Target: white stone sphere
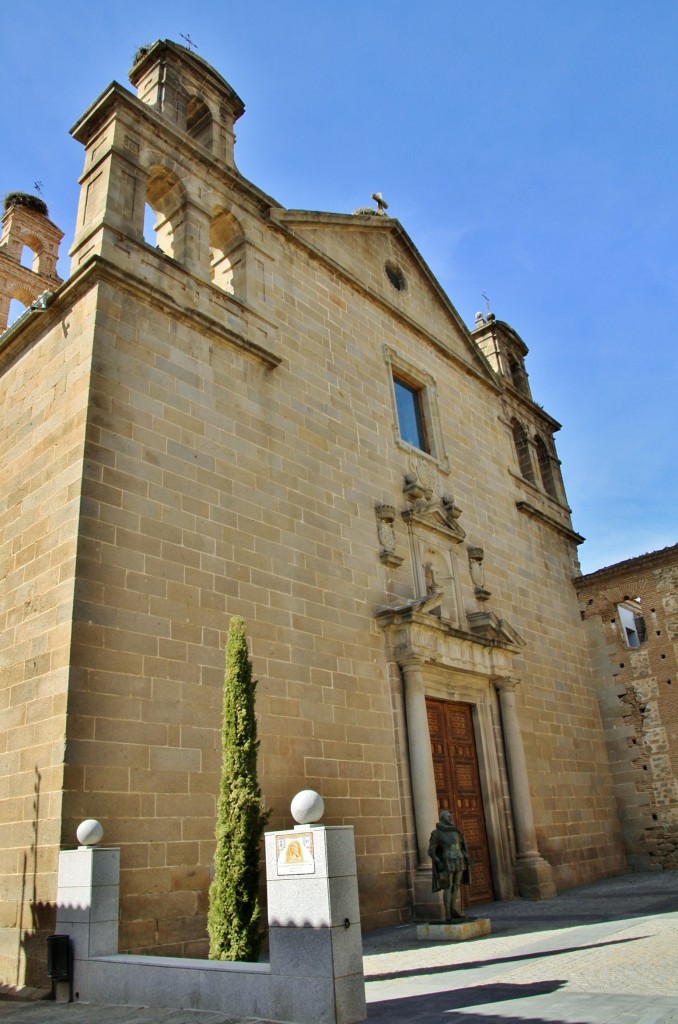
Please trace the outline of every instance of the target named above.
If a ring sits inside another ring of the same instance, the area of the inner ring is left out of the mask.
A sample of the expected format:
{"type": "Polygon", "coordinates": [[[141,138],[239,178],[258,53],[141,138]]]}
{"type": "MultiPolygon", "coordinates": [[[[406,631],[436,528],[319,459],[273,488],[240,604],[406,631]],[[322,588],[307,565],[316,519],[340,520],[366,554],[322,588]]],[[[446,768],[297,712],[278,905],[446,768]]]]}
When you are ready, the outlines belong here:
{"type": "Polygon", "coordinates": [[[308,824],[317,822],[321,819],[324,812],[324,802],[322,797],[315,791],[309,789],[298,792],[291,802],[291,813],[296,822],[300,824],[308,824]]]}
{"type": "Polygon", "coordinates": [[[104,833],[101,823],[95,819],[86,819],[78,826],[76,834],[80,844],[84,846],[93,846],[100,842],[104,833]]]}

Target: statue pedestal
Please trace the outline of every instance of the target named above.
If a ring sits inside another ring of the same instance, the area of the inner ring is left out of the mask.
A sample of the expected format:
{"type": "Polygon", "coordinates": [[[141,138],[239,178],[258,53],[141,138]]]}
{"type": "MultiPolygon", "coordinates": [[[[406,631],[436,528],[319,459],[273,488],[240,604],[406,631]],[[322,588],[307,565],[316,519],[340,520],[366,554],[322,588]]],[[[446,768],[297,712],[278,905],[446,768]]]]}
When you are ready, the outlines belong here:
{"type": "Polygon", "coordinates": [[[491,924],[489,918],[464,918],[457,921],[447,922],[430,922],[417,924],[417,939],[423,941],[433,941],[456,942],[466,941],[491,934],[491,924]]]}

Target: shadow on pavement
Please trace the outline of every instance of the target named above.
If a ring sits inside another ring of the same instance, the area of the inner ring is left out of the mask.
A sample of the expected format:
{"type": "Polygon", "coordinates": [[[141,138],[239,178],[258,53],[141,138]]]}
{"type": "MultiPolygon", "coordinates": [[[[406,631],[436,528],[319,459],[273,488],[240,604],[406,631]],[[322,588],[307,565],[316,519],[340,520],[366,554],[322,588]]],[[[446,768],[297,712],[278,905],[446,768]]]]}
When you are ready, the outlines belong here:
{"type": "MultiPolygon", "coordinates": [[[[368,1022],[415,1021],[419,1024],[460,1024],[475,1021],[491,1024],[507,1020],[505,1016],[466,1014],[457,1016],[457,1012],[471,1007],[517,1000],[523,1000],[554,993],[560,990],[568,983],[564,980],[551,980],[525,984],[493,984],[474,986],[456,990],[368,1004],[368,1022]]],[[[530,1018],[521,1014],[519,1019],[524,1024],[530,1023],[549,1024],[542,1018],[530,1018]]]]}
{"type": "MultiPolygon", "coordinates": [[[[678,870],[665,872],[637,873],[614,877],[563,891],[555,897],[538,901],[517,899],[477,905],[467,908],[472,917],[490,917],[493,937],[527,934],[538,936],[540,932],[573,928],[678,912],[678,870]]],[[[422,943],[417,941],[415,924],[410,924],[363,934],[364,951],[366,955],[422,947],[422,943]]],[[[484,943],[487,939],[477,939],[477,943],[484,943]]]]}
{"type": "Polygon", "coordinates": [[[506,964],[516,964],[520,962],[551,957],[562,954],[567,954],[590,949],[596,949],[638,941],[648,936],[638,936],[630,938],[611,940],[603,942],[545,949],[533,953],[519,954],[496,958],[440,965],[433,967],[406,969],[387,973],[373,974],[366,971],[365,980],[370,982],[391,980],[444,973],[470,970],[482,967],[506,964]]]}

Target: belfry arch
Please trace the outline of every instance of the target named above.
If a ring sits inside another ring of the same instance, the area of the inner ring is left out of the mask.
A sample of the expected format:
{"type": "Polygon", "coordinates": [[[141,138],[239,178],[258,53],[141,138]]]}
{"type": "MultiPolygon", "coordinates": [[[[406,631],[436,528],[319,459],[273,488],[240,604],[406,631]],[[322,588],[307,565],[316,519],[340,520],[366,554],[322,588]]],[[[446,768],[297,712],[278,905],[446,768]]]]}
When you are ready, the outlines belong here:
{"type": "Polygon", "coordinates": [[[49,219],[47,206],[39,197],[17,192],[6,196],[0,243],[0,258],[2,272],[0,276],[0,332],[7,328],[11,302],[15,299],[27,307],[44,292],[55,290],[62,280],[56,270],[60,243],[64,233],[49,219]],[[25,247],[33,253],[29,266],[22,264],[25,247]]]}
{"type": "Polygon", "coordinates": [[[167,168],[156,164],[151,167],[147,178],[145,199],[146,203],[153,211],[156,217],[154,228],[157,247],[166,255],[181,263],[185,253],[184,235],[185,219],[185,189],[177,175],[167,168]]]}
{"type": "Polygon", "coordinates": [[[227,293],[236,297],[243,298],[245,291],[245,236],[241,223],[233,214],[221,208],[215,212],[211,220],[209,241],[210,251],[210,274],[212,283],[227,293]]]}
{"type": "Polygon", "coordinates": [[[214,129],[212,113],[204,100],[194,95],[188,100],[186,116],[186,131],[188,135],[203,146],[211,151],[213,147],[214,135],[214,129]]]}

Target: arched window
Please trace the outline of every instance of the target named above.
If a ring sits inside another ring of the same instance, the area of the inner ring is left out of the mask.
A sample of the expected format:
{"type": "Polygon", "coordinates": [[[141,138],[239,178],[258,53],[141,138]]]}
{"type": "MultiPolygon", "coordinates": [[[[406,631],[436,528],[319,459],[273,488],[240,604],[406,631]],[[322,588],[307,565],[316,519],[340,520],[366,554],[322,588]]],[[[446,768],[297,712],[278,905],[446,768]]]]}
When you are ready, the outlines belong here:
{"type": "Polygon", "coordinates": [[[9,282],[7,288],[0,288],[0,333],[13,324],[37,298],[35,290],[19,284],[9,282]]]}
{"type": "MultiPolygon", "coordinates": [[[[146,202],[155,216],[155,222],[151,227],[155,235],[154,244],[165,254],[179,261],[183,259],[184,192],[180,181],[174,173],[163,167],[155,166],[150,171],[147,182],[146,202]]],[[[148,218],[144,223],[148,225],[148,218]]]]}
{"type": "Polygon", "coordinates": [[[515,357],[511,357],[509,363],[509,369],[512,385],[523,394],[529,395],[529,390],[527,384],[527,375],[523,363],[515,357]]]}
{"type": "Polygon", "coordinates": [[[527,432],[523,426],[518,420],[514,419],[511,424],[515,449],[516,451],[521,476],[532,484],[536,484],[530,453],[530,447],[527,432]]]}
{"type": "Polygon", "coordinates": [[[22,267],[30,270],[34,270],[35,253],[30,246],[25,244],[22,249],[20,262],[22,267]]]}
{"type": "Polygon", "coordinates": [[[25,312],[28,306],[16,298],[12,298],[9,304],[9,313],[7,323],[8,328],[25,312]]]}
{"type": "Polygon", "coordinates": [[[227,293],[239,297],[244,297],[245,270],[244,261],[244,234],[238,219],[227,211],[220,211],[213,217],[210,229],[210,272],[213,283],[227,293]]]}
{"type": "Polygon", "coordinates": [[[211,151],[213,146],[213,121],[211,112],[205,102],[197,97],[193,97],[188,101],[186,119],[186,131],[193,139],[211,151]]]}
{"type": "Polygon", "coordinates": [[[539,469],[543,487],[547,494],[557,500],[558,495],[550,456],[545,442],[539,435],[535,435],[535,447],[537,454],[539,469]]]}
{"type": "Polygon", "coordinates": [[[43,265],[44,262],[42,258],[45,247],[41,239],[34,234],[30,233],[23,233],[22,240],[22,248],[20,262],[23,267],[38,273],[44,272],[48,269],[43,265]]]}

